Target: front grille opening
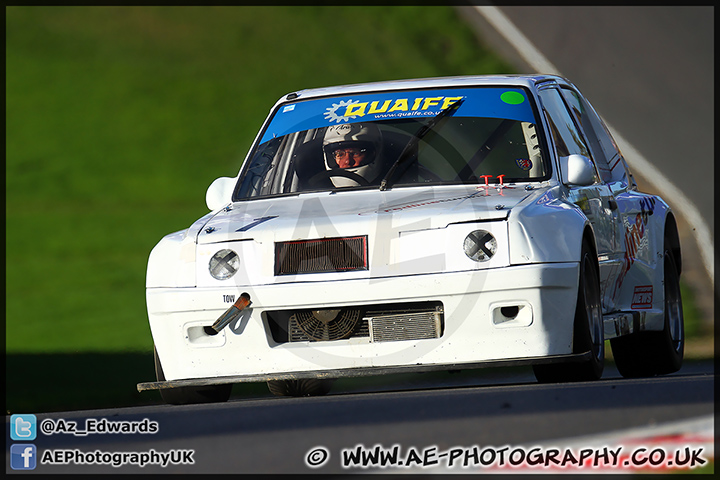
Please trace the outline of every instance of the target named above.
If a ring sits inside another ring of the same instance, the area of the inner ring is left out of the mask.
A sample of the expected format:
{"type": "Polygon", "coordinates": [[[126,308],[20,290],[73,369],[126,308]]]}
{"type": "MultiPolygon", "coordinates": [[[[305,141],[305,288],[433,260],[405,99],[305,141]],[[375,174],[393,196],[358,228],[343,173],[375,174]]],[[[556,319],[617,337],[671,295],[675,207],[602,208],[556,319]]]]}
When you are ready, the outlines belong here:
{"type": "Polygon", "coordinates": [[[275,246],[275,275],[290,275],[312,273],[322,273],[367,270],[368,266],[367,241],[367,236],[328,238],[285,242],[278,242],[275,246]]]}
{"type": "Polygon", "coordinates": [[[444,310],[441,302],[420,302],[416,303],[390,304],[337,308],[290,310],[264,312],[266,324],[275,343],[330,341],[352,338],[367,338],[370,343],[381,342],[440,338],[444,330],[444,310]]]}

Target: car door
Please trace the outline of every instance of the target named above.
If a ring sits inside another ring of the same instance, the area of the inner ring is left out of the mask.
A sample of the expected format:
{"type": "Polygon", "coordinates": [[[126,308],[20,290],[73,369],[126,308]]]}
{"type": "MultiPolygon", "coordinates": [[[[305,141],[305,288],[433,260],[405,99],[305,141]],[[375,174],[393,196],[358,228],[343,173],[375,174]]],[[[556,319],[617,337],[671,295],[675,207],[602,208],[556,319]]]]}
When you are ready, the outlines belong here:
{"type": "Polygon", "coordinates": [[[562,92],[582,126],[605,183],[609,186],[618,206],[617,233],[618,251],[614,279],[608,290],[617,310],[643,310],[651,308],[650,302],[637,300],[643,296],[637,292],[651,292],[644,298],[652,298],[653,283],[658,265],[657,257],[652,253],[661,249],[652,243],[662,236],[648,233],[650,228],[658,222],[650,222],[656,206],[655,196],[637,192],[637,186],[625,160],[605,124],[590,104],[579,92],[569,88],[563,88],[562,92]]]}
{"type": "Polygon", "coordinates": [[[595,157],[595,152],[591,149],[581,124],[574,116],[558,85],[552,85],[538,90],[544,113],[550,127],[556,155],[560,158],[575,154],[580,154],[590,159],[595,167],[595,183],[587,186],[568,186],[568,199],[579,206],[594,228],[600,273],[600,279],[603,295],[602,304],[604,313],[615,310],[615,298],[612,287],[620,271],[623,255],[618,226],[618,205],[611,188],[604,180],[595,157]]]}

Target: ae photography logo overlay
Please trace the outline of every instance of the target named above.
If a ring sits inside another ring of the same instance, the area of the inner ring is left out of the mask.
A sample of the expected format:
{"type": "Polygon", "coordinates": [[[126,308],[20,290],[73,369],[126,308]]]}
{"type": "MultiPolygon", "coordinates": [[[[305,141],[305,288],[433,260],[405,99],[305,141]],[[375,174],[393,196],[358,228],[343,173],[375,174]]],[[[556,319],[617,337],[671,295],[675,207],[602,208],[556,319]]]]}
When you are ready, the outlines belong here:
{"type": "MultiPolygon", "coordinates": [[[[361,444],[351,448],[342,449],[339,456],[340,466],[344,469],[410,469],[415,470],[439,468],[444,469],[477,470],[488,469],[492,471],[508,470],[539,471],[584,469],[595,470],[653,468],[675,467],[689,470],[705,465],[708,461],[704,456],[704,447],[667,449],[662,447],[653,448],[638,446],[631,448],[620,446],[614,447],[575,448],[515,447],[508,445],[499,447],[485,446],[456,447],[444,450],[434,446],[424,448],[406,447],[396,444],[388,448],[378,444],[370,448],[361,444]]],[[[328,448],[318,445],[305,454],[305,464],[310,468],[316,469],[327,465],[331,456],[328,448]]]]}

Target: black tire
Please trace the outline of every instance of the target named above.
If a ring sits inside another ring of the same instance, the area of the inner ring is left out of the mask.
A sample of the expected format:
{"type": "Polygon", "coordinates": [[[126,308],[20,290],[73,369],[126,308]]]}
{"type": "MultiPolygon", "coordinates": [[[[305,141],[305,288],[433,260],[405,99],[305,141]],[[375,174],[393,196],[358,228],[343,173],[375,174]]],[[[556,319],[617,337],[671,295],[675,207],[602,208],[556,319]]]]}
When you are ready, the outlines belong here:
{"type": "Polygon", "coordinates": [[[662,331],[643,331],[624,336],[611,339],[611,346],[617,369],[623,377],[628,378],[646,377],[672,373],[677,371],[681,368],[684,354],[684,321],[679,282],[679,276],[673,254],[666,244],[663,266],[664,270],[664,325],[662,331]]]}
{"type": "Polygon", "coordinates": [[[677,372],[681,367],[683,362],[685,338],[684,329],[684,318],[678,273],[675,262],[670,251],[666,250],[664,257],[664,326],[663,332],[656,332],[658,337],[656,341],[657,349],[657,374],[667,374],[677,372]]]}
{"type": "Polygon", "coordinates": [[[587,241],[583,241],[580,260],[580,270],[578,290],[573,329],[573,354],[592,352],[588,359],[580,362],[575,362],[533,365],[533,371],[537,380],[542,383],[559,382],[591,381],[601,378],[604,367],[605,352],[604,345],[604,332],[601,302],[601,293],[599,279],[599,270],[596,254],[587,241]]]}
{"type": "Polygon", "coordinates": [[[268,388],[271,393],[277,396],[291,396],[295,397],[308,396],[319,396],[326,395],[331,389],[334,379],[314,379],[271,380],[267,381],[268,388]]]}
{"type": "MultiPolygon", "coordinates": [[[[159,390],[161,397],[165,403],[176,405],[207,403],[216,403],[225,402],[229,399],[232,388],[232,384],[224,384],[222,385],[216,385],[197,387],[182,387],[163,389],[159,390]]],[[[165,381],[164,373],[156,350],[154,350],[154,358],[156,377],[158,381],[165,381]]]]}

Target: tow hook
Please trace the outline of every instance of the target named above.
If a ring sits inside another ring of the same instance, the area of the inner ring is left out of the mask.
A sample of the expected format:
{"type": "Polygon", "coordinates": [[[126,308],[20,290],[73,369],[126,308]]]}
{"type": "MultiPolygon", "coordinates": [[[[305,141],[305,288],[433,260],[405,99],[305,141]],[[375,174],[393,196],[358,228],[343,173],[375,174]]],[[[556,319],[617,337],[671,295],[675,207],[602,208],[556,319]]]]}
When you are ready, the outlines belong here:
{"type": "Polygon", "coordinates": [[[252,303],[249,294],[245,292],[243,292],[235,303],[222,314],[215,322],[212,326],[204,326],[204,332],[209,335],[215,335],[217,334],[230,323],[239,317],[242,311],[252,303]]]}

